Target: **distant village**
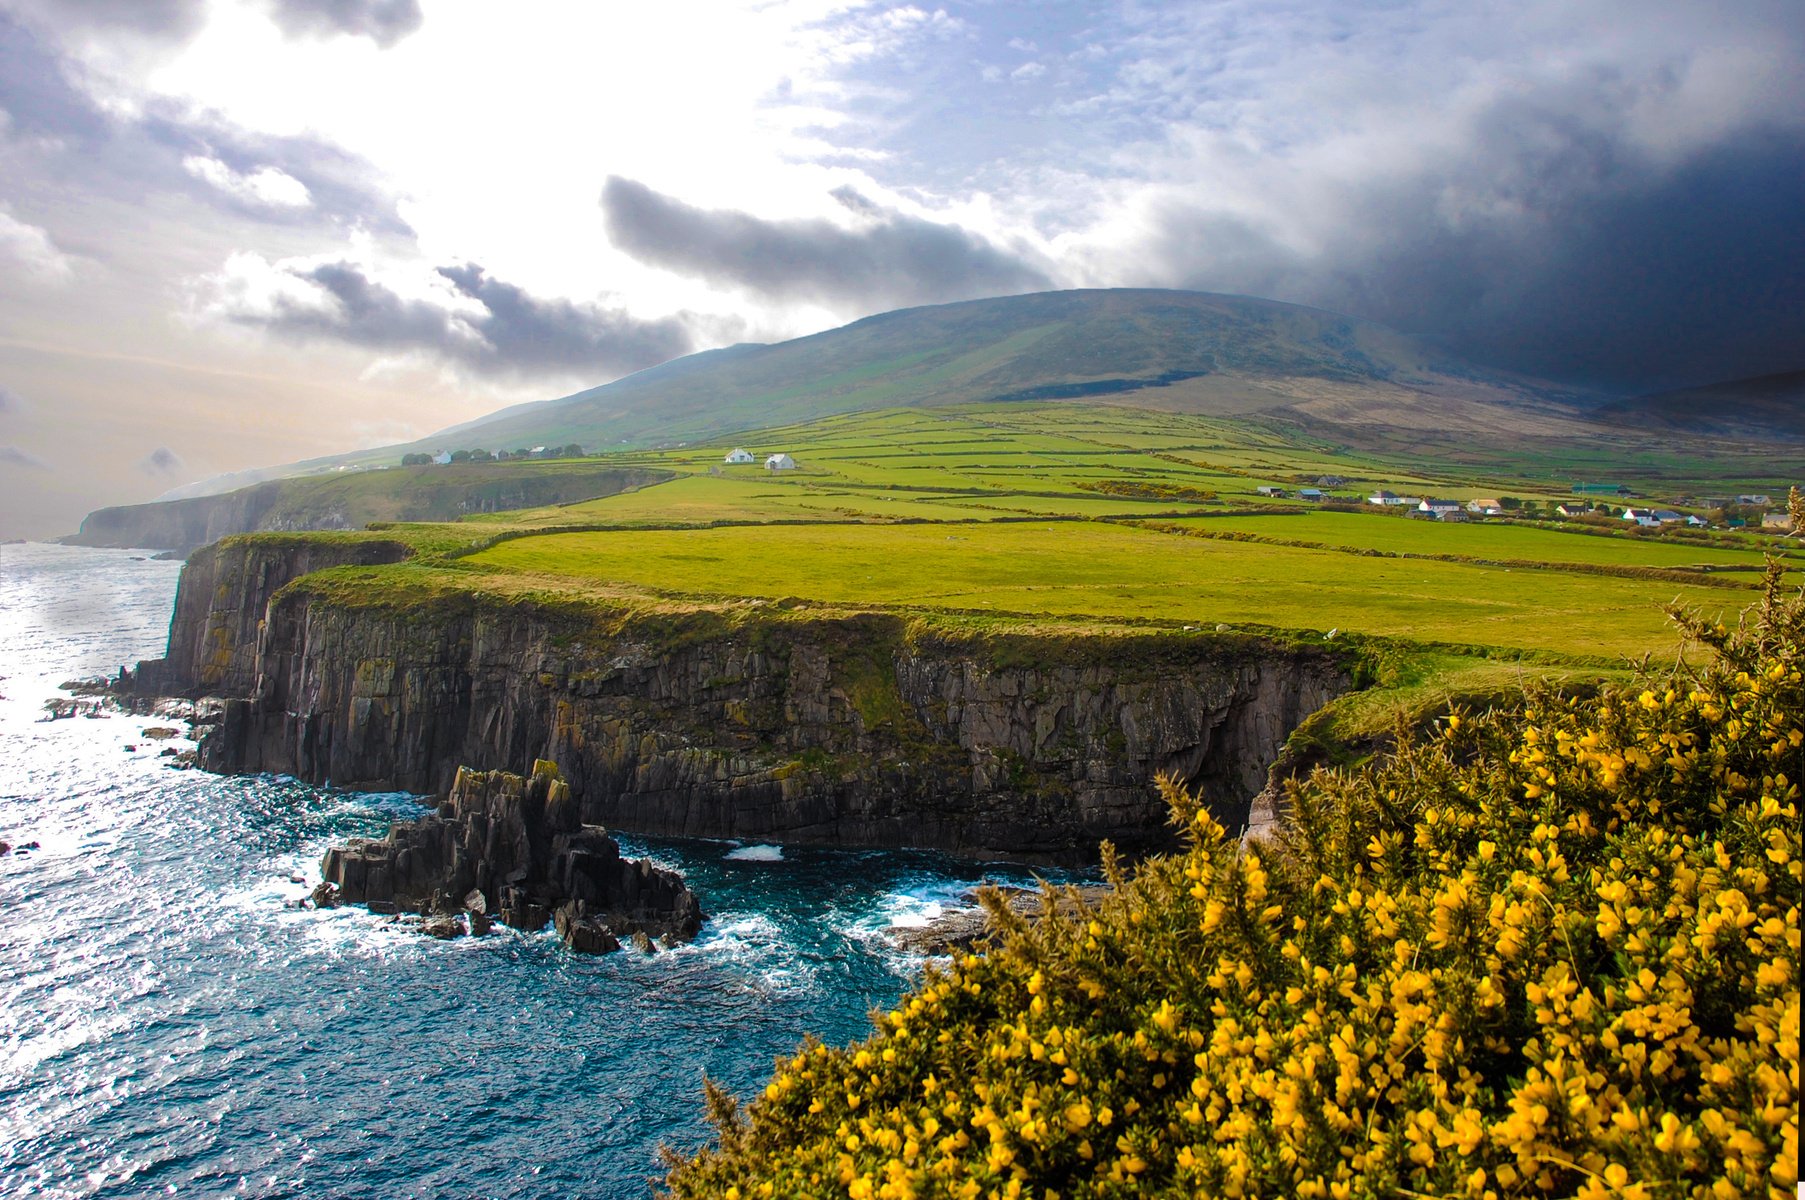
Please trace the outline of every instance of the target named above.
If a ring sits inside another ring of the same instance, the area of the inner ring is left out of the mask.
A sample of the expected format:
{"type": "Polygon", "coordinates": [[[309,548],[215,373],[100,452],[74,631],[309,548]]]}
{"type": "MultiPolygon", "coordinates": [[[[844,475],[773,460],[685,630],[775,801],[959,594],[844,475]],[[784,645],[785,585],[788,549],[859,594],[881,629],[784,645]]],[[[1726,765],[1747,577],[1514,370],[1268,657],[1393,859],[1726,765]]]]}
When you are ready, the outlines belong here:
{"type": "MultiPolygon", "coordinates": [[[[1506,517],[1628,522],[1642,528],[1749,529],[1790,532],[1792,520],[1771,494],[1759,493],[1681,498],[1674,502],[1696,511],[1623,503],[1637,497],[1627,485],[1589,482],[1572,485],[1574,499],[1545,507],[1541,502],[1506,496],[1461,500],[1401,495],[1379,488],[1363,498],[1365,504],[1403,512],[1412,518],[1463,523],[1490,517],[1506,517]]],[[[1313,486],[1260,485],[1257,494],[1274,499],[1294,499],[1313,504],[1356,502],[1360,498],[1331,491],[1349,482],[1338,475],[1319,476],[1313,486]]]]}
{"type": "Polygon", "coordinates": [[[575,442],[561,446],[540,446],[511,450],[499,450],[475,449],[451,451],[442,450],[434,453],[408,453],[401,458],[401,466],[447,465],[457,463],[480,463],[529,459],[555,459],[581,457],[584,453],[583,447],[575,442]]]}

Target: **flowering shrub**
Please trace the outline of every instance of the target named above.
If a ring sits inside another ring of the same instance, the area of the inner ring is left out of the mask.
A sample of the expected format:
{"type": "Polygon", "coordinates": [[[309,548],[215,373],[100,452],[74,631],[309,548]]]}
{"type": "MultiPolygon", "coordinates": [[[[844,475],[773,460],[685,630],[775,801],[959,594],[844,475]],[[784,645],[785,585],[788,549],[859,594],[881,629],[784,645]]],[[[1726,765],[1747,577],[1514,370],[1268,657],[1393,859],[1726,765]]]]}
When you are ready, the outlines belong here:
{"type": "Polygon", "coordinates": [[[1735,632],[1680,618],[1711,659],[1596,698],[1530,697],[1517,712],[1455,713],[1361,770],[1318,773],[1294,791],[1292,821],[1275,841],[1243,848],[1170,782],[1161,784],[1191,838],[1188,852],[1144,863],[1100,908],[1026,923],[993,902],[1003,936],[994,950],[932,970],[865,1043],[841,1050],[807,1043],[746,1109],[710,1089],[719,1144],[674,1165],[667,1184],[678,1197],[906,1197],[1375,1196],[1793,1197],[1798,1164],[1800,869],[1799,779],[1805,774],[1805,601],[1782,599],[1774,576],[1763,609],[1735,632]]]}

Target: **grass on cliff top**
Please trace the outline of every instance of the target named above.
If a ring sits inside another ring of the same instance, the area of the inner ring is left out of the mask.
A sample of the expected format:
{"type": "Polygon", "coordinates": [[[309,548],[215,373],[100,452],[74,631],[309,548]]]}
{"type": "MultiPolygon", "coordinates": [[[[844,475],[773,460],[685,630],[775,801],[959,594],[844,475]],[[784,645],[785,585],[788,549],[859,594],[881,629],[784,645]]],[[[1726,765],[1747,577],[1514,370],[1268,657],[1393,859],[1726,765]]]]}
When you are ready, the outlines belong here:
{"type": "Polygon", "coordinates": [[[471,568],[690,596],[798,598],[836,605],[872,605],[1073,618],[1135,618],[1201,625],[1247,622],[1292,629],[1327,629],[1589,657],[1671,653],[1679,642],[1661,606],[1675,600],[1715,615],[1741,609],[1753,592],[1637,579],[1359,556],[1253,543],[1192,539],[1096,521],[1025,524],[781,526],[556,534],[505,541],[464,560],[471,568]]]}

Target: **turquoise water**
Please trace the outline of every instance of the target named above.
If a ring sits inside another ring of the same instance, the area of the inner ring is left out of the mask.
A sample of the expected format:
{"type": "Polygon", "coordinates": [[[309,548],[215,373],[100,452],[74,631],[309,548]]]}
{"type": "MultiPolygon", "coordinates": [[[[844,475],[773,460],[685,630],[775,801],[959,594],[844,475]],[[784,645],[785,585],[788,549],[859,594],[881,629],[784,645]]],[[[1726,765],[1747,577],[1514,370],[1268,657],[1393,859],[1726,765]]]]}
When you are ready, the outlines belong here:
{"type": "Polygon", "coordinates": [[[863,1036],[870,1008],[891,1004],[920,967],[876,936],[891,921],[920,919],[980,879],[1027,881],[1026,872],[913,852],[855,852],[622,839],[627,849],[684,871],[712,917],[696,944],[658,957],[570,955],[547,933],[439,943],[358,910],[296,911],[327,844],[420,811],[411,796],[342,793],[272,776],[220,777],[170,769],[140,731],[161,721],[125,716],[39,721],[59,682],[161,653],[179,566],[121,552],[27,545],[0,549],[0,840],[42,848],[0,858],[0,1195],[57,1197],[218,1196],[632,1197],[650,1193],[661,1142],[688,1148],[704,1140],[700,1095],[704,1072],[744,1094],[811,1029],[832,1042],[863,1036]]]}

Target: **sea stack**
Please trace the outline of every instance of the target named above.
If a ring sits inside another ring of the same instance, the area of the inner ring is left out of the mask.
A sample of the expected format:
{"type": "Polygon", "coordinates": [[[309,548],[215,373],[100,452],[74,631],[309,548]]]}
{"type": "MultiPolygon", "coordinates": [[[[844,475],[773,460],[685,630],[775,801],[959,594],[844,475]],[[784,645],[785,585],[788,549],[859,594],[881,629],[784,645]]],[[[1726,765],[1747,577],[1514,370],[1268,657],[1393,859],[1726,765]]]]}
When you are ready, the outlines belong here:
{"type": "Polygon", "coordinates": [[[322,862],[322,901],[368,905],[374,911],[411,912],[462,921],[473,932],[485,927],[489,916],[518,929],[537,930],[553,920],[565,943],[578,950],[606,953],[637,934],[669,944],[694,938],[704,917],[698,901],[678,874],[621,855],[618,844],[599,826],[582,824],[579,807],[555,764],[539,759],[528,777],[504,771],[459,770],[451,790],[434,815],[395,824],[383,839],[357,839],[328,851],[322,862]]]}

